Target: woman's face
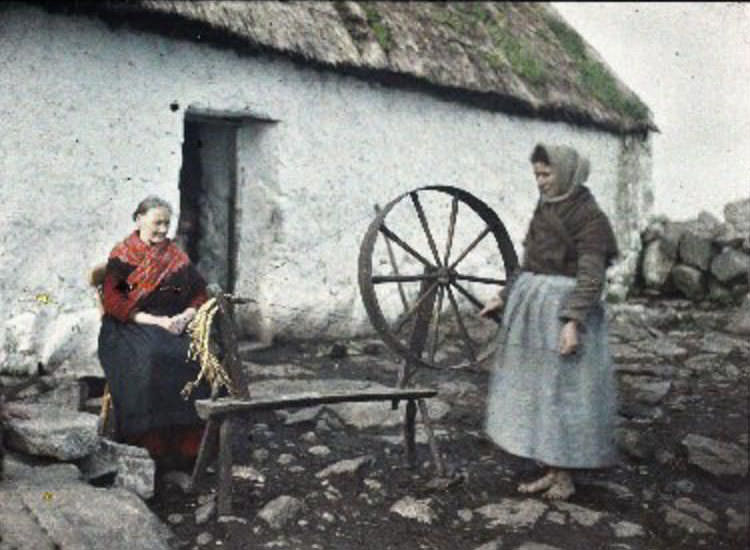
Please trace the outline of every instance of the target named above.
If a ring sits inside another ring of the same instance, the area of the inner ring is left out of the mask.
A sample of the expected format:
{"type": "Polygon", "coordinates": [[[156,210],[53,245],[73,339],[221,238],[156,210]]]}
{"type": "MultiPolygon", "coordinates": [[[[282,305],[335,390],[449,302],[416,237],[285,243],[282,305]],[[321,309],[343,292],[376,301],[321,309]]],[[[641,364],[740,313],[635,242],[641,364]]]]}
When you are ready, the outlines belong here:
{"type": "Polygon", "coordinates": [[[136,222],[139,232],[139,236],[141,240],[150,245],[162,242],[166,239],[167,234],[170,224],[170,212],[166,208],[160,207],[156,207],[150,209],[137,217],[136,222]]]}
{"type": "Polygon", "coordinates": [[[546,198],[551,198],[560,194],[560,188],[558,180],[555,173],[550,165],[542,162],[533,162],[533,169],[534,175],[541,195],[546,198]]]}

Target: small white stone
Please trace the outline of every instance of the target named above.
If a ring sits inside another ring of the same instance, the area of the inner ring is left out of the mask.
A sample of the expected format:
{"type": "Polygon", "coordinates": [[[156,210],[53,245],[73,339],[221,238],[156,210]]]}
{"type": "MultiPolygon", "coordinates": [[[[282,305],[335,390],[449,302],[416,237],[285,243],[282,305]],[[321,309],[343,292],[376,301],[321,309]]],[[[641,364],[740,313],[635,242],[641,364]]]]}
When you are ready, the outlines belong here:
{"type": "Polygon", "coordinates": [[[289,464],[295,460],[296,460],[294,456],[292,454],[284,453],[282,454],[281,454],[277,460],[277,464],[285,465],[289,464]]]}
{"type": "Polygon", "coordinates": [[[377,480],[368,478],[364,480],[364,484],[366,485],[368,489],[379,492],[381,492],[383,487],[381,482],[377,480]]]}
{"type": "Polygon", "coordinates": [[[626,521],[622,521],[610,524],[618,538],[635,537],[640,537],[645,535],[645,532],[642,526],[638,524],[626,521]]]}
{"type": "Polygon", "coordinates": [[[234,522],[239,523],[245,525],[248,523],[247,519],[241,517],[230,515],[223,515],[218,517],[217,522],[220,523],[230,523],[234,522]]]}
{"type": "Polygon", "coordinates": [[[254,461],[262,463],[269,459],[270,452],[266,449],[261,448],[259,449],[255,449],[252,454],[254,461]]]}
{"type": "Polygon", "coordinates": [[[266,479],[264,475],[254,468],[250,466],[240,465],[234,465],[232,468],[232,477],[243,480],[248,480],[260,484],[265,483],[266,479]]]}
{"type": "Polygon", "coordinates": [[[561,525],[564,525],[566,519],[565,515],[559,512],[551,511],[546,515],[546,519],[551,522],[561,525]]]}
{"type": "Polygon", "coordinates": [[[317,436],[314,431],[309,431],[305,433],[299,438],[303,441],[308,443],[312,443],[317,441],[317,436]]]}
{"type": "Polygon", "coordinates": [[[421,523],[432,524],[437,518],[436,513],[430,508],[431,499],[425,499],[417,500],[410,496],[407,496],[398,501],[391,506],[390,511],[408,519],[415,519],[421,523]]]}
{"type": "Polygon", "coordinates": [[[331,450],[327,446],[323,445],[317,445],[308,449],[309,453],[315,456],[326,456],[330,454],[331,450]]]}
{"type": "Polygon", "coordinates": [[[182,523],[184,519],[182,515],[183,514],[173,513],[175,514],[170,514],[167,518],[167,520],[170,524],[177,525],[182,523]]]}

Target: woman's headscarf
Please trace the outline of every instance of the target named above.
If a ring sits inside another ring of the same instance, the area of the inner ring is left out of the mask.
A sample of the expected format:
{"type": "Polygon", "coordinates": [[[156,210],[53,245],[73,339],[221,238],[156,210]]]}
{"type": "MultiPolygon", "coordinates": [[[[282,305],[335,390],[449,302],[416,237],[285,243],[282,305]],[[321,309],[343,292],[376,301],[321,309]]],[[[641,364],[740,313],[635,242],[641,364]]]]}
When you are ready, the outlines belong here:
{"type": "Polygon", "coordinates": [[[542,197],[542,202],[559,202],[569,197],[576,188],[587,180],[589,174],[590,166],[588,159],[579,154],[574,148],[563,145],[548,145],[539,142],[535,147],[531,155],[532,163],[546,157],[559,185],[559,194],[554,197],[542,197]]]}

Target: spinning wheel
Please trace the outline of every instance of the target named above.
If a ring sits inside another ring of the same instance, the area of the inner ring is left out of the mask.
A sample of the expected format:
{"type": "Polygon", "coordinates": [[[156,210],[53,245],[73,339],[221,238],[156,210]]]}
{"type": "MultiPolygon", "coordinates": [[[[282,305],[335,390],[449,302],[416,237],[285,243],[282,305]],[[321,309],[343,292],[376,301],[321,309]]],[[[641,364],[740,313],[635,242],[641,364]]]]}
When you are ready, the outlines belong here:
{"type": "Polygon", "coordinates": [[[364,305],[373,326],[387,345],[414,366],[433,368],[456,368],[480,363],[494,352],[499,319],[494,324],[478,318],[477,312],[506,284],[507,276],[518,266],[517,256],[505,227],[495,212],[482,201],[466,191],[451,186],[426,186],[401,194],[377,212],[362,241],[359,256],[359,286],[364,305]]]}

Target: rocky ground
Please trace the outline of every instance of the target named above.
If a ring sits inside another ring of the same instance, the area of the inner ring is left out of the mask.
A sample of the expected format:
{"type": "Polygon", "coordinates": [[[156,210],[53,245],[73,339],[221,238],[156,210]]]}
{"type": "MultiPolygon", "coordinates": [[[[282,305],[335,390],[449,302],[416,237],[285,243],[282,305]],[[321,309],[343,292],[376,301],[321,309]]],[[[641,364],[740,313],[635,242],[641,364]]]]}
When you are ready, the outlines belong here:
{"type": "MultiPolygon", "coordinates": [[[[66,484],[64,480],[78,477],[71,462],[45,465],[12,453],[0,505],[0,548],[97,548],[97,522],[112,522],[127,548],[361,549],[540,550],[619,549],[745,549],[748,542],[748,380],[750,376],[750,341],[725,330],[733,310],[701,308],[686,301],[643,300],[611,307],[611,342],[621,388],[620,423],[617,434],[623,454],[619,466],[606,472],[582,471],[577,476],[578,492],[565,504],[516,494],[515,485],[536,475],[538,466],[499,451],[481,433],[488,377],[487,369],[426,371],[418,384],[437,387],[440,395],[429,402],[440,449],[452,475],[437,478],[423,431],[418,432],[419,469],[405,469],[400,436],[402,410],[391,411],[388,404],[340,405],[261,415],[235,432],[233,516],[215,517],[215,475],[210,475],[193,494],[182,491],[186,476],[177,472],[157,473],[155,495],[144,502],[121,488],[95,488],[86,483],[66,484]],[[78,530],[79,537],[60,542],[66,526],[78,530]],[[81,505],[88,500],[94,507],[74,515],[71,510],[81,505]],[[22,546],[33,539],[50,545],[22,546]],[[44,537],[31,538],[41,525],[44,537]]],[[[394,385],[398,359],[374,341],[279,345],[246,356],[254,396],[289,391],[394,385]]]]}
{"type": "MultiPolygon", "coordinates": [[[[488,372],[459,370],[425,373],[421,383],[439,388],[439,398],[431,401],[441,452],[454,471],[449,479],[436,479],[424,436],[419,447],[421,469],[404,469],[398,416],[388,416],[387,405],[325,407],[280,416],[270,415],[248,424],[236,442],[234,517],[205,520],[212,510],[211,479],[198,495],[189,496],[165,479],[150,507],[174,530],[176,547],[368,549],[449,549],[486,550],[513,549],[739,549],[748,547],[748,378],[750,374],[750,342],[724,331],[727,310],[697,310],[687,302],[630,303],[613,309],[611,337],[622,393],[619,439],[623,453],[621,464],[609,472],[583,471],[577,477],[579,490],[569,502],[553,504],[514,493],[516,484],[535,475],[537,465],[507,455],[493,446],[481,433],[488,372]],[[331,465],[339,465],[340,473],[331,472],[331,465]]],[[[369,384],[394,384],[396,365],[384,349],[376,355],[362,353],[363,343],[349,343],[347,357],[330,358],[330,345],[278,347],[255,355],[249,367],[258,394],[280,388],[332,388],[347,379],[369,384]]]]}

